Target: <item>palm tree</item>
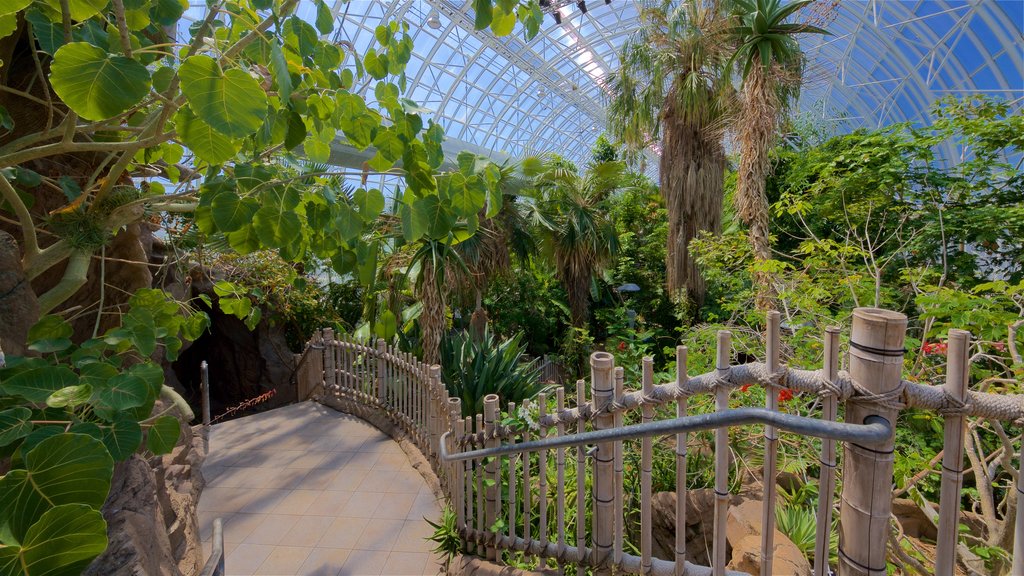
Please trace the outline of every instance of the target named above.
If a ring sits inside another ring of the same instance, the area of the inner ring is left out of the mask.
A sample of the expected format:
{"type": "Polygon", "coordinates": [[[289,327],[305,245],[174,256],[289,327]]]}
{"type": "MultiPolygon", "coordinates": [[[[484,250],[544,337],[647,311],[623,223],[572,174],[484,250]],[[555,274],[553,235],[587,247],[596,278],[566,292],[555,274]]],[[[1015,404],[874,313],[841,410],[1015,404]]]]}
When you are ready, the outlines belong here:
{"type": "Polygon", "coordinates": [[[724,173],[727,161],[723,145],[723,135],[734,92],[724,72],[729,53],[721,35],[727,23],[726,13],[718,0],[686,0],[681,3],[664,0],[660,7],[641,9],[642,27],[624,43],[620,56],[621,68],[610,78],[611,98],[608,110],[610,132],[634,153],[653,147],[660,137],[660,187],[669,218],[666,261],[668,292],[674,296],[686,295],[697,310],[703,301],[705,285],[696,261],[688,252],[689,242],[701,231],[720,232],[724,173]]]}
{"type": "Polygon", "coordinates": [[[605,205],[610,194],[624,185],[624,165],[620,162],[606,162],[591,164],[581,176],[572,165],[555,158],[537,178],[538,200],[533,206],[534,217],[544,235],[545,247],[554,260],[556,272],[567,293],[573,326],[586,327],[589,318],[590,290],[594,278],[614,256],[618,247],[616,232],[605,205]]]}
{"type": "Polygon", "coordinates": [[[765,193],[766,182],[771,170],[769,154],[774,142],[779,124],[789,106],[797,100],[805,58],[795,37],[799,33],[828,34],[826,30],[806,24],[786,23],[787,19],[814,0],[799,0],[789,3],[778,0],[733,0],[733,23],[728,32],[739,46],[730,61],[742,65],[742,104],[736,129],[740,152],[740,162],[737,180],[736,205],[739,217],[749,228],[749,236],[755,259],[756,305],[759,310],[773,309],[775,294],[770,274],[761,264],[771,258],[768,224],[768,205],[765,193]]]}

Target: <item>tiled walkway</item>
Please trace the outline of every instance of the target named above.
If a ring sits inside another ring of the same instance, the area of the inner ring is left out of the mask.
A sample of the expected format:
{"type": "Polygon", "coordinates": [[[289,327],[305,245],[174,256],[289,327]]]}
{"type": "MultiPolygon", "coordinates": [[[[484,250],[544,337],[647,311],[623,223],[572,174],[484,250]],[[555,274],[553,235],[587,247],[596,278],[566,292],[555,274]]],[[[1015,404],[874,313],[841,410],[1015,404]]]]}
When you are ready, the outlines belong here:
{"type": "Polygon", "coordinates": [[[310,401],[215,425],[211,430],[210,452],[202,471],[208,480],[199,505],[201,528],[207,555],[214,517],[223,518],[227,574],[295,575],[326,576],[373,574],[437,574],[440,568],[425,537],[433,532],[423,517],[436,521],[440,516],[440,507],[397,443],[364,421],[310,401]]]}

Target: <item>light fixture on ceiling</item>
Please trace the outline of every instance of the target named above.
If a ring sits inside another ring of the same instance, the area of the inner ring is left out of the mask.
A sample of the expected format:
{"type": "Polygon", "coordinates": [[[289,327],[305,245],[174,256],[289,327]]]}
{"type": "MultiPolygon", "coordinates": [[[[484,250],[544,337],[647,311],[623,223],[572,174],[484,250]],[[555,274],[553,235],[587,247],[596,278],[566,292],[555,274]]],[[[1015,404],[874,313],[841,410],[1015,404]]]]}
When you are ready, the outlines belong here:
{"type": "Polygon", "coordinates": [[[544,99],[547,95],[547,93],[544,87],[542,87],[538,90],[537,95],[539,99],[544,99]]]}
{"type": "Polygon", "coordinates": [[[438,11],[436,9],[432,9],[430,12],[426,21],[427,26],[434,30],[440,29],[442,25],[440,20],[438,11]]]}
{"type": "Polygon", "coordinates": [[[556,23],[560,25],[562,22],[561,15],[559,11],[555,10],[552,14],[556,23]]]}
{"type": "Polygon", "coordinates": [[[582,0],[578,2],[577,1],[577,5],[579,9],[580,9],[582,14],[586,14],[588,10],[587,11],[586,1],[582,0]]]}
{"type": "Polygon", "coordinates": [[[612,0],[605,0],[605,4],[608,5],[610,5],[612,0]]]}

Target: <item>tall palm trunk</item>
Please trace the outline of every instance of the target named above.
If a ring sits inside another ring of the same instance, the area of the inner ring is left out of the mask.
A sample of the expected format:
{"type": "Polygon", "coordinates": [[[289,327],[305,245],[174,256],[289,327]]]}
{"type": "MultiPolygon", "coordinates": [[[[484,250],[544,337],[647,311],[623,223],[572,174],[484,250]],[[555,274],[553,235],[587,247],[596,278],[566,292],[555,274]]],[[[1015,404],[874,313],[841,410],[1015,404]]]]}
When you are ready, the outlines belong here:
{"type": "Polygon", "coordinates": [[[777,87],[756,57],[743,86],[743,104],[739,125],[739,143],[741,156],[737,184],[736,205],[739,217],[749,227],[749,237],[755,259],[755,304],[758,310],[769,310],[775,307],[776,294],[772,274],[765,270],[762,264],[771,258],[769,238],[769,208],[765,192],[767,179],[771,172],[770,154],[781,104],[777,87]]]}
{"type": "Polygon", "coordinates": [[[424,362],[429,365],[438,364],[440,360],[439,349],[446,322],[445,314],[446,306],[446,289],[442,282],[438,281],[436,268],[432,259],[424,259],[422,267],[421,294],[422,309],[419,319],[424,362]]]}
{"type": "Polygon", "coordinates": [[[561,277],[566,289],[570,307],[572,326],[579,328],[586,328],[589,321],[590,286],[591,280],[590,275],[578,271],[566,270],[561,277]]]}
{"type": "Polygon", "coordinates": [[[675,297],[685,296],[693,306],[691,310],[698,310],[703,303],[706,292],[706,285],[696,260],[690,254],[688,246],[700,231],[707,231],[717,235],[720,231],[723,196],[723,182],[726,158],[719,134],[710,134],[701,126],[688,122],[670,108],[664,117],[663,147],[660,163],[660,187],[668,215],[668,229],[666,261],[668,291],[675,297]]]}

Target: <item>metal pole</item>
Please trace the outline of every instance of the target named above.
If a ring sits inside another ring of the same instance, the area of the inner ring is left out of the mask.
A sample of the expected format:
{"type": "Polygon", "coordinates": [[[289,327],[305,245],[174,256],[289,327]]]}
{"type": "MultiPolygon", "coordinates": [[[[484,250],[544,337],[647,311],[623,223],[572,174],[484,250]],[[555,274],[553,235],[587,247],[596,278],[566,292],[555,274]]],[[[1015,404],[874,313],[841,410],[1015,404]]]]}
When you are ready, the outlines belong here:
{"type": "Polygon", "coordinates": [[[204,426],[209,426],[211,422],[211,417],[209,393],[208,363],[204,360],[200,364],[201,374],[202,420],[204,426]]]}

